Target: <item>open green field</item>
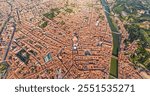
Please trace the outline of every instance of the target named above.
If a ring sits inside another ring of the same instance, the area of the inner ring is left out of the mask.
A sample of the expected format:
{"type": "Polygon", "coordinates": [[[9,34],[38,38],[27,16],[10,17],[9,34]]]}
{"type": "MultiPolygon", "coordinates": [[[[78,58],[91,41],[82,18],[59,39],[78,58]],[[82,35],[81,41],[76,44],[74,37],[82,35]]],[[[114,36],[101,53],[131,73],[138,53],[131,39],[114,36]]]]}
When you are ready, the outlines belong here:
{"type": "Polygon", "coordinates": [[[111,61],[110,71],[110,75],[112,75],[114,77],[118,78],[118,60],[114,58],[112,58],[111,61]]]}

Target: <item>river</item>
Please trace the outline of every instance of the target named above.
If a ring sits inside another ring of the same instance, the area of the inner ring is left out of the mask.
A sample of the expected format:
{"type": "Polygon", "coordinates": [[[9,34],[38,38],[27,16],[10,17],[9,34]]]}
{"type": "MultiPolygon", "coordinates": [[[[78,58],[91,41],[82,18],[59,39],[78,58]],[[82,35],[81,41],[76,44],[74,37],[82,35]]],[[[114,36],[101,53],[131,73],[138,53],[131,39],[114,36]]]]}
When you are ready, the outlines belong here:
{"type": "Polygon", "coordinates": [[[120,39],[121,41],[120,36],[121,35],[115,33],[119,33],[118,29],[117,28],[114,24],[114,22],[112,22],[112,20],[110,16],[110,9],[108,5],[106,0],[100,0],[102,5],[105,12],[106,18],[107,16],[107,20],[109,24],[110,28],[112,32],[113,42],[113,48],[112,57],[110,71],[110,78],[114,77],[112,78],[118,78],[118,59],[115,59],[119,56],[118,55],[120,47],[120,39]],[[116,58],[114,58],[115,56],[116,58]]]}

